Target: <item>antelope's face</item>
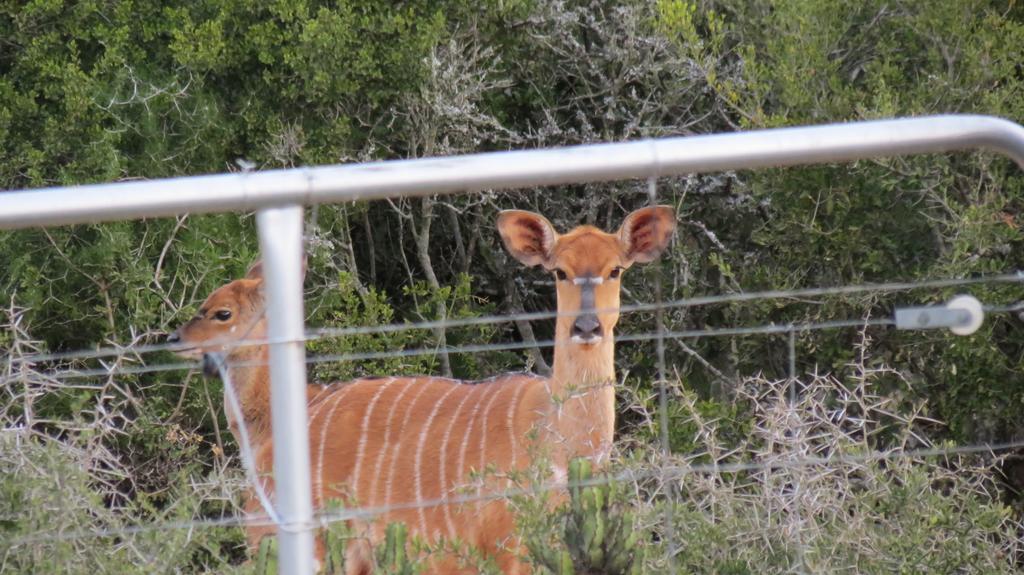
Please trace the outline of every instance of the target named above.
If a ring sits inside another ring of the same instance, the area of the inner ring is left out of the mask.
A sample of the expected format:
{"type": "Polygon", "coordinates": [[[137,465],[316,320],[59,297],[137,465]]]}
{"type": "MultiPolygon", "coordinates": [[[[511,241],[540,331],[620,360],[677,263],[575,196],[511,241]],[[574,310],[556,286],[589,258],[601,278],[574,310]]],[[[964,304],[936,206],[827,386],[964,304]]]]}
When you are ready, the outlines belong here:
{"type": "Polygon", "coordinates": [[[257,263],[243,279],[235,280],[215,290],[200,307],[196,315],[169,336],[168,342],[185,346],[178,354],[187,357],[199,357],[208,352],[232,351],[232,344],[242,341],[259,340],[266,337],[264,309],[262,267],[257,263]]]}
{"type": "Polygon", "coordinates": [[[611,339],[619,316],[621,278],[623,271],[635,263],[645,263],[654,260],[668,244],[675,229],[674,209],[665,205],[640,209],[630,214],[616,233],[606,233],[592,226],[581,226],[563,235],[558,234],[547,219],[531,212],[511,210],[501,212],[498,219],[498,228],[506,247],[514,257],[528,266],[541,265],[555,275],[559,316],[556,325],[556,340],[568,339],[577,344],[589,347],[611,339]]]}

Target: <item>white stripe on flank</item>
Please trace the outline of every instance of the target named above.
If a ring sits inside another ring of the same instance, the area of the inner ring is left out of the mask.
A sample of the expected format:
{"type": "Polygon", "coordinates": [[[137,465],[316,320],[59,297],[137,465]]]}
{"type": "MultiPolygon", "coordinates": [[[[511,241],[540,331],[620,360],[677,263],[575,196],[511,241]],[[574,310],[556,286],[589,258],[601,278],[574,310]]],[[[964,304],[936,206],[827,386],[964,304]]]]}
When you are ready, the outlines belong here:
{"type": "Polygon", "coordinates": [[[358,380],[346,385],[335,393],[333,400],[333,407],[322,425],[318,457],[316,462],[317,466],[317,491],[321,507],[325,507],[323,478],[324,456],[327,433],[329,429],[331,421],[341,399],[345,397],[349,391],[359,383],[358,380]]]}
{"type": "Polygon", "coordinates": [[[375,480],[373,485],[372,495],[367,503],[374,506],[378,500],[376,496],[378,487],[382,483],[376,479],[381,476],[381,471],[384,460],[386,459],[391,442],[391,429],[393,417],[398,410],[402,399],[415,382],[415,379],[405,378],[400,381],[405,384],[403,388],[391,405],[386,422],[385,429],[383,447],[378,450],[378,455],[372,476],[375,480]]]}
{"type": "MultiPolygon", "coordinates": [[[[446,430],[442,440],[439,462],[439,483],[443,497],[452,493],[448,485],[445,471],[447,464],[447,449],[452,431],[458,421],[458,417],[462,410],[468,399],[477,392],[479,386],[472,386],[457,407],[446,430]]],[[[448,530],[449,538],[455,538],[455,530],[449,505],[442,505],[444,516],[448,530]]]]}
{"type": "Polygon", "coordinates": [[[386,481],[386,492],[384,508],[389,508],[391,504],[391,499],[394,477],[397,466],[398,453],[402,446],[400,439],[402,431],[407,427],[411,416],[412,410],[416,403],[426,390],[430,387],[433,382],[432,378],[428,378],[419,384],[420,390],[409,404],[399,432],[399,440],[396,440],[393,452],[394,452],[386,481]]]}
{"type": "Polygon", "coordinates": [[[331,394],[335,393],[344,387],[331,387],[335,384],[331,384],[319,392],[310,402],[315,409],[311,411],[308,418],[309,424],[309,428],[313,429],[313,422],[325,405],[330,399],[331,394]],[[327,394],[327,398],[322,400],[321,401],[321,396],[327,394]]]}
{"type": "MultiPolygon", "coordinates": [[[[493,403],[504,389],[496,389],[491,399],[485,407],[481,423],[480,442],[480,467],[481,479],[478,486],[477,492],[476,511],[479,516],[482,510],[482,496],[483,492],[484,474],[486,467],[486,442],[488,431],[487,424],[488,414],[493,403]]],[[[501,385],[497,383],[492,385],[501,385]]],[[[512,387],[508,385],[504,387],[512,387]]]]}
{"type": "Polygon", "coordinates": [[[365,505],[370,504],[366,501],[359,501],[358,497],[359,493],[359,481],[363,457],[364,457],[366,449],[368,428],[376,404],[379,400],[385,390],[395,381],[395,377],[391,377],[381,383],[379,388],[372,398],[366,409],[361,425],[360,432],[360,436],[352,478],[351,485],[352,492],[357,495],[357,504],[365,505]]]}
{"type": "Polygon", "coordinates": [[[477,383],[475,385],[484,390],[481,395],[477,400],[474,408],[470,415],[468,423],[464,431],[464,435],[458,460],[456,482],[456,486],[460,485],[465,479],[465,473],[464,464],[470,436],[474,426],[484,398],[490,396],[491,400],[497,393],[488,393],[486,392],[497,391],[493,385],[477,383]]]}
{"type": "MultiPolygon", "coordinates": [[[[308,421],[308,427],[311,440],[315,427],[315,420],[320,415],[327,403],[336,398],[338,393],[347,390],[351,382],[347,385],[343,385],[336,387],[336,382],[326,386],[312,399],[316,404],[309,414],[308,421]],[[326,393],[327,397],[321,400],[321,396],[325,395],[326,393]]],[[[323,496],[322,483],[322,465],[319,463],[322,459],[322,450],[320,457],[315,461],[311,461],[311,465],[318,465],[318,473],[316,477],[310,479],[315,479],[314,486],[315,492],[320,499],[320,504],[323,505],[322,496],[323,496]]],[[[314,446],[310,445],[311,450],[314,446]]],[[[321,449],[323,444],[321,441],[321,449]]]]}
{"type": "MultiPolygon", "coordinates": [[[[422,454],[426,439],[433,421],[444,402],[451,393],[460,388],[461,384],[457,383],[453,384],[449,383],[450,386],[447,392],[435,403],[434,407],[421,430],[415,460],[414,473],[416,492],[416,503],[424,501],[422,486],[422,454]]],[[[419,516],[421,528],[421,535],[427,537],[427,530],[425,512],[424,507],[421,505],[417,507],[419,516]]]]}
{"type": "MultiPolygon", "coordinates": [[[[315,428],[315,421],[325,405],[331,398],[330,394],[337,393],[341,388],[331,388],[335,384],[331,384],[319,392],[313,401],[319,401],[321,396],[327,393],[328,397],[318,402],[310,412],[308,418],[308,428],[310,435],[310,439],[315,428]]],[[[321,477],[311,478],[315,480],[315,490],[322,495],[322,490],[319,485],[321,477]]],[[[317,461],[311,461],[311,466],[317,464],[317,461]]],[[[310,448],[314,447],[310,444],[310,448]]]]}
{"type": "Polygon", "coordinates": [[[512,400],[509,405],[507,417],[507,423],[511,444],[511,460],[509,470],[516,470],[516,461],[517,443],[514,422],[514,415],[523,391],[527,388],[525,383],[516,384],[516,390],[512,400]]]}

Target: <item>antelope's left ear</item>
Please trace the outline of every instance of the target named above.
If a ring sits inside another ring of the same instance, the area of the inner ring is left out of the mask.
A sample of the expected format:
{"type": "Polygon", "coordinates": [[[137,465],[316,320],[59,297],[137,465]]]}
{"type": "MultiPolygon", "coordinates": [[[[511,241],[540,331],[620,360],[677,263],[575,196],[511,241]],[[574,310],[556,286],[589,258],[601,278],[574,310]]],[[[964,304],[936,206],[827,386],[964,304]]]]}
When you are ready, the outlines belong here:
{"type": "Polygon", "coordinates": [[[670,206],[660,205],[638,209],[627,216],[618,232],[619,239],[629,263],[646,263],[655,260],[669,243],[676,227],[674,209],[670,206]]]}

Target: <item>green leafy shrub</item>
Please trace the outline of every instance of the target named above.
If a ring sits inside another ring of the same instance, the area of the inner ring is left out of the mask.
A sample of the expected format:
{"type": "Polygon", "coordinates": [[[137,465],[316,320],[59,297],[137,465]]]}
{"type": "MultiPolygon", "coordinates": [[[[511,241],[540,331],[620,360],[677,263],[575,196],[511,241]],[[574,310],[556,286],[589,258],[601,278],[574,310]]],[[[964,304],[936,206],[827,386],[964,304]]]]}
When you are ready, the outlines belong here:
{"type": "Polygon", "coordinates": [[[559,575],[598,573],[613,575],[625,575],[641,572],[644,548],[639,542],[641,534],[636,531],[632,512],[625,507],[625,499],[616,480],[606,476],[593,476],[589,461],[583,459],[573,459],[568,468],[569,501],[557,509],[546,519],[551,522],[548,533],[529,533],[525,542],[534,562],[549,572],[559,575]]]}

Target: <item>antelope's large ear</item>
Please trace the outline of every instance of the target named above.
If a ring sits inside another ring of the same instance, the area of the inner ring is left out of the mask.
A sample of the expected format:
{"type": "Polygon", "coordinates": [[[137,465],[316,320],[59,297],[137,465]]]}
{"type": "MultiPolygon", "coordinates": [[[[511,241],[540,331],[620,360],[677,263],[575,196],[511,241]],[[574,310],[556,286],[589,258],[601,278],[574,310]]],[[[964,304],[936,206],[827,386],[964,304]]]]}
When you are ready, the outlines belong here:
{"type": "Polygon", "coordinates": [[[670,206],[661,205],[638,209],[627,216],[618,232],[619,238],[629,263],[646,263],[655,260],[669,243],[676,227],[674,209],[670,206]]]}
{"type": "Polygon", "coordinates": [[[498,230],[507,249],[514,257],[527,266],[532,266],[546,263],[551,256],[558,235],[549,221],[542,216],[531,212],[519,210],[505,210],[499,213],[497,224],[498,230]]]}
{"type": "Polygon", "coordinates": [[[258,280],[263,280],[264,277],[263,272],[263,267],[262,260],[258,260],[250,267],[245,276],[245,279],[258,280]]]}
{"type": "MultiPolygon", "coordinates": [[[[247,272],[245,278],[252,280],[262,280],[264,279],[262,259],[252,265],[247,272]]],[[[303,253],[302,258],[301,276],[304,280],[307,270],[307,255],[303,253]]]]}

